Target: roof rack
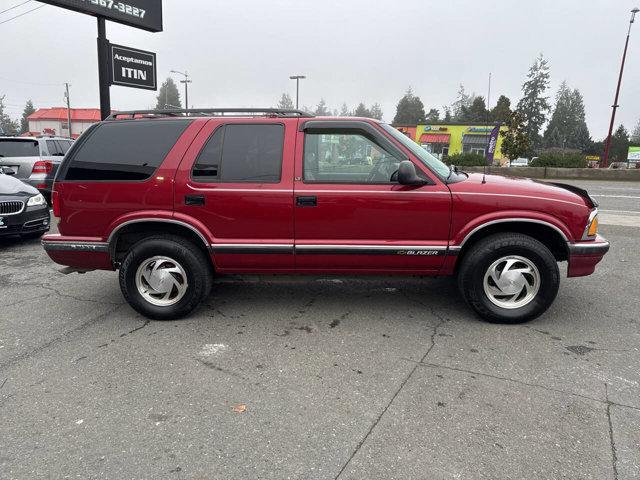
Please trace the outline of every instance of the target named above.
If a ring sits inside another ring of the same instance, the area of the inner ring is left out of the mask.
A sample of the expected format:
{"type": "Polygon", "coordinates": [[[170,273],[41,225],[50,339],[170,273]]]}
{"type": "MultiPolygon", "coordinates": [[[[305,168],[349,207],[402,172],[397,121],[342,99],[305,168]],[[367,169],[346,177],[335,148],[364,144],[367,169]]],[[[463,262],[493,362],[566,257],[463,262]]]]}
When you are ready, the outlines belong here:
{"type": "Polygon", "coordinates": [[[105,121],[109,121],[116,120],[123,117],[131,119],[140,118],[171,117],[191,116],[193,117],[224,116],[232,114],[235,116],[245,116],[254,117],[258,116],[277,117],[298,117],[311,118],[315,116],[301,110],[289,109],[265,108],[207,108],[203,109],[195,108],[189,109],[144,110],[121,111],[112,113],[105,121]]]}

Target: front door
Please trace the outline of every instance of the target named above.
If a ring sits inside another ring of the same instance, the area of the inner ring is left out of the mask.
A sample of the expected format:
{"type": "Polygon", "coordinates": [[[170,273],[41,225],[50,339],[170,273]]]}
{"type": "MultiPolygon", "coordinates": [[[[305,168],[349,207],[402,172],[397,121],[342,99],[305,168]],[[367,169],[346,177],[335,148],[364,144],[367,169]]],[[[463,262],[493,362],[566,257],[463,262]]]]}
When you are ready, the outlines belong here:
{"type": "Polygon", "coordinates": [[[195,139],[182,162],[176,179],[175,198],[176,217],[193,219],[207,229],[213,238],[211,247],[217,271],[250,272],[290,271],[294,268],[293,195],[293,164],[296,136],[297,118],[284,118],[277,122],[267,119],[252,118],[248,119],[214,119],[209,121],[195,139]]]}
{"type": "Polygon", "coordinates": [[[299,271],[376,272],[434,273],[442,266],[448,243],[451,208],[451,196],[448,188],[419,162],[367,122],[310,122],[299,135],[296,155],[295,208],[296,267],[299,271]],[[399,162],[408,159],[413,161],[419,174],[430,180],[429,184],[417,187],[400,185],[394,178],[399,162]]]}

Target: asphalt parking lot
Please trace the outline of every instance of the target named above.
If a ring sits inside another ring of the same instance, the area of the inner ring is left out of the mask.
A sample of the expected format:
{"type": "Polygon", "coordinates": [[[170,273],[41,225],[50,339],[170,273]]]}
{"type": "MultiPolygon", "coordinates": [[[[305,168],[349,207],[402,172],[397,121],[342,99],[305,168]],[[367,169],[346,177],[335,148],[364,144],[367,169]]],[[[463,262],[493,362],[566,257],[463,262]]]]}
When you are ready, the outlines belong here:
{"type": "Polygon", "coordinates": [[[62,276],[37,242],[0,241],[0,478],[37,478],[360,479],[640,479],[640,291],[636,285],[640,272],[640,183],[578,182],[598,197],[602,211],[601,232],[612,242],[612,249],[591,278],[564,279],[556,302],[544,316],[526,325],[504,326],[481,323],[463,303],[450,279],[243,277],[219,278],[207,305],[185,321],[147,322],[123,302],[115,273],[104,272],[62,276]]]}

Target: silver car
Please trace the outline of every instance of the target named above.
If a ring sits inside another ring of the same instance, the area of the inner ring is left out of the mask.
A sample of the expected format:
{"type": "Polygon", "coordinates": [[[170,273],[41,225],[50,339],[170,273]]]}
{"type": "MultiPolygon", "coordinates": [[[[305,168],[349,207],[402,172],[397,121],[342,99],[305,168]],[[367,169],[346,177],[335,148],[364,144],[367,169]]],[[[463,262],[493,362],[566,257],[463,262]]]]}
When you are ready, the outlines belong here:
{"type": "Polygon", "coordinates": [[[38,189],[46,199],[50,201],[52,187],[56,172],[64,156],[74,142],[70,138],[48,136],[38,137],[14,137],[0,136],[0,167],[5,167],[6,172],[38,189]]]}

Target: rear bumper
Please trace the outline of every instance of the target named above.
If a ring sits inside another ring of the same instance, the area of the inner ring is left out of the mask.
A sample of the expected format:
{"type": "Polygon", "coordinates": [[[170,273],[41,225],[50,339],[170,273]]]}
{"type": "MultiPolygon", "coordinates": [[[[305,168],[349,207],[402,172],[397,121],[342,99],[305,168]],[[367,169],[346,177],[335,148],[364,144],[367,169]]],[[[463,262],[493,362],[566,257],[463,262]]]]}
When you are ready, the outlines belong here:
{"type": "Polygon", "coordinates": [[[609,242],[603,237],[598,235],[595,240],[586,242],[581,242],[569,244],[568,277],[573,277],[586,276],[592,274],[595,270],[596,265],[601,261],[610,248],[609,242]]]}
{"type": "Polygon", "coordinates": [[[98,239],[82,237],[66,237],[59,235],[45,235],[42,240],[43,248],[51,259],[58,264],[85,270],[114,270],[111,260],[108,243],[103,242],[98,239]]]}

